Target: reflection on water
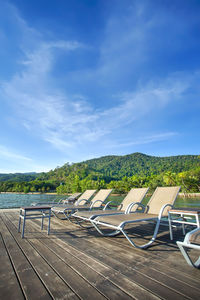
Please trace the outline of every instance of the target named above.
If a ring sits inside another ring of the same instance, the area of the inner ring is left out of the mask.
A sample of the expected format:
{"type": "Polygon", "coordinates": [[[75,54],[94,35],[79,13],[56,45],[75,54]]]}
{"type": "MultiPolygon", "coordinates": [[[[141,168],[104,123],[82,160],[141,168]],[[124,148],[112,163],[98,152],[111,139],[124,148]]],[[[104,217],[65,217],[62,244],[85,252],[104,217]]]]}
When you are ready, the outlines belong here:
{"type": "MultiPolygon", "coordinates": [[[[37,194],[0,194],[0,208],[17,208],[23,206],[28,206],[32,204],[30,203],[37,202],[56,202],[61,199],[65,198],[67,196],[59,195],[37,194]]],[[[178,197],[175,203],[175,207],[195,207],[200,208],[200,197],[190,198],[186,198],[178,197]]],[[[124,196],[125,195],[119,196],[112,196],[114,195],[110,196],[109,197],[107,201],[111,201],[111,200],[118,204],[123,200],[124,196]]],[[[151,197],[147,197],[141,202],[145,205],[151,197]]]]}
{"type": "Polygon", "coordinates": [[[56,202],[60,199],[63,199],[63,195],[57,195],[37,194],[0,194],[0,208],[16,208],[24,206],[28,206],[32,204],[30,203],[37,202],[56,202]]]}
{"type": "Polygon", "coordinates": [[[199,207],[200,209],[200,197],[188,198],[185,197],[181,198],[183,197],[178,197],[175,203],[175,207],[199,207]]]}

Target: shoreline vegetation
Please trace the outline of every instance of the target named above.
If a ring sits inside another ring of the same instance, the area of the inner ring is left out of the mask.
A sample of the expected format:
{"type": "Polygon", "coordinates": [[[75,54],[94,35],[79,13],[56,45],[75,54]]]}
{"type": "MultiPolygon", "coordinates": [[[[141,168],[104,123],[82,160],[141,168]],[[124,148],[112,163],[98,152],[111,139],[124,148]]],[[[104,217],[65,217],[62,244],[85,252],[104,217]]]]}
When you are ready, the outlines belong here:
{"type": "Polygon", "coordinates": [[[147,155],[140,153],[133,153],[133,154],[122,156],[106,156],[89,160],[84,162],[71,164],[67,163],[61,167],[58,167],[46,173],[30,174],[0,174],[0,192],[8,192],[23,193],[27,194],[32,193],[46,193],[62,195],[78,192],[83,192],[87,189],[113,189],[113,192],[119,194],[125,194],[132,188],[149,187],[151,193],[157,186],[181,186],[181,191],[185,198],[186,194],[200,193],[200,156],[196,155],[185,155],[166,157],[156,157],[147,155]]]}

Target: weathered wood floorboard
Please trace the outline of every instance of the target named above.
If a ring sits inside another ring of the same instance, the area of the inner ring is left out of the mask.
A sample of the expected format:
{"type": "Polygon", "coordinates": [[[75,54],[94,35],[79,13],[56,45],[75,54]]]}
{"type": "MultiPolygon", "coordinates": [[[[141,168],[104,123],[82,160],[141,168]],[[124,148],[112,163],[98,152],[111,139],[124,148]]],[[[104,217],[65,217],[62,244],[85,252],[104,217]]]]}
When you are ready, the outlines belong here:
{"type": "Polygon", "coordinates": [[[84,276],[106,295],[106,288],[107,286],[108,294],[109,298],[118,299],[125,299],[128,297],[118,290],[120,289],[127,293],[131,296],[138,297],[144,299],[156,299],[156,297],[145,290],[128,279],[119,272],[99,262],[93,258],[86,255],[82,252],[70,246],[64,242],[60,239],[56,239],[56,243],[54,243],[55,239],[42,239],[41,241],[57,254],[60,258],[66,262],[84,276]],[[103,278],[94,274],[95,273],[91,271],[91,267],[97,273],[104,277],[103,278]],[[111,282],[117,285],[112,287],[111,282]],[[115,287],[118,286],[118,288],[115,287]]]}
{"type": "MultiPolygon", "coordinates": [[[[17,231],[15,226],[11,231],[14,238],[15,238],[16,242],[20,247],[23,251],[28,260],[34,268],[35,271],[38,275],[40,279],[43,283],[52,297],[52,298],[57,299],[79,299],[76,295],[66,284],[55,272],[52,268],[37,252],[29,243],[26,239],[21,239],[21,236],[17,231]]],[[[5,224],[7,224],[7,218],[3,215],[2,214],[2,218],[5,224]]]]}
{"type": "MultiPolygon", "coordinates": [[[[33,238],[30,239],[29,242],[36,250],[54,269],[67,283],[74,290],[75,290],[79,297],[85,299],[102,299],[108,297],[111,299],[132,299],[132,297],[128,295],[119,288],[115,286],[104,277],[100,276],[97,272],[93,270],[86,265],[81,268],[80,263],[75,265],[74,270],[71,265],[73,262],[69,265],[62,259],[59,257],[58,253],[59,249],[57,245],[54,246],[54,242],[53,241],[48,249],[46,246],[45,242],[47,239],[45,234],[44,238],[40,240],[41,235],[36,239],[34,237],[34,233],[32,233],[33,238]],[[86,279],[88,276],[87,281],[83,279],[83,275],[86,279]],[[80,270],[75,272],[75,268],[80,270]],[[105,297],[101,296],[105,293],[105,297]],[[98,292],[100,289],[101,293],[98,292]],[[51,249],[54,248],[54,251],[51,249]]],[[[65,255],[65,252],[62,248],[62,253],[61,257],[65,255]]],[[[12,227],[11,223],[7,225],[12,227]]],[[[29,224],[29,228],[31,227],[29,224]]]]}
{"type": "MultiPolygon", "coordinates": [[[[190,298],[194,298],[198,296],[200,291],[199,290],[199,281],[196,282],[196,287],[191,290],[191,286],[187,282],[187,277],[183,279],[185,279],[185,284],[182,283],[180,279],[178,281],[176,278],[178,273],[174,271],[174,277],[170,275],[172,268],[169,269],[170,273],[167,275],[160,272],[160,268],[158,268],[158,270],[154,269],[150,266],[150,267],[146,267],[146,261],[143,265],[140,261],[140,267],[139,269],[137,265],[137,269],[141,272],[146,275],[151,274],[151,277],[154,277],[155,281],[158,277],[159,279],[159,283],[162,283],[163,285],[167,285],[168,287],[173,288],[178,291],[178,294],[180,292],[186,295],[190,298]]],[[[97,246],[97,251],[101,252],[105,249],[102,249],[101,245],[105,240],[105,238],[95,239],[95,244],[90,246],[89,248],[93,248],[93,249],[97,246]],[[100,245],[95,245],[98,244],[96,240],[100,241],[100,245]]],[[[119,255],[116,259],[121,259],[122,261],[125,257],[124,265],[125,264],[130,266],[130,262],[126,259],[128,255],[119,255]]],[[[119,248],[118,251],[112,251],[111,249],[111,253],[106,252],[112,256],[112,257],[119,253],[119,248]]],[[[144,253],[145,251],[138,250],[141,252],[139,253],[144,253]]],[[[69,222],[64,222],[66,227],[66,223],[71,224],[69,222]]],[[[133,252],[133,250],[137,250],[132,247],[131,248],[133,252]]],[[[137,261],[137,258],[136,260],[132,259],[130,260],[133,261],[137,261]]],[[[82,229],[79,233],[84,231],[82,229]]],[[[92,242],[90,238],[89,243],[92,242]]],[[[86,247],[87,249],[88,247],[88,243],[86,247]]],[[[107,248],[108,246],[110,244],[107,244],[107,248]]],[[[149,265],[150,265],[150,261],[149,260],[149,265]]],[[[73,231],[73,226],[72,229],[73,231]]],[[[80,238],[80,233],[79,236],[80,238]]],[[[135,267],[135,262],[134,265],[135,267]]],[[[168,293],[169,295],[169,290],[168,293]]]]}
{"type": "MultiPolygon", "coordinates": [[[[183,259],[175,243],[169,240],[168,229],[161,231],[155,245],[147,250],[134,249],[122,235],[110,238],[100,236],[95,229],[87,230],[82,228],[67,221],[61,221],[55,218],[51,219],[51,233],[49,237],[45,231],[41,232],[40,228],[41,224],[40,220],[28,221],[26,225],[25,239],[21,239],[21,235],[17,233],[18,213],[7,212],[0,214],[0,226],[2,233],[0,237],[0,256],[5,276],[11,276],[8,287],[11,283],[11,288],[6,290],[5,280],[1,273],[3,285],[0,281],[0,295],[12,295],[12,291],[18,290],[19,297],[13,297],[19,299],[25,299],[40,298],[36,295],[41,294],[41,299],[142,299],[150,300],[163,299],[199,299],[200,291],[200,274],[199,270],[189,267],[183,259]],[[11,275],[7,274],[7,268],[11,275]]],[[[136,226],[133,231],[136,242],[142,242],[148,238],[153,225],[136,226]]],[[[179,234],[178,230],[175,234],[179,234]]]]}
{"type": "Polygon", "coordinates": [[[9,257],[1,234],[0,235],[0,299],[24,299],[24,296],[20,286],[17,279],[16,275],[14,271],[9,257]]]}
{"type": "Polygon", "coordinates": [[[22,289],[26,298],[30,299],[34,299],[38,298],[43,299],[52,299],[35,272],[26,257],[16,243],[16,242],[1,219],[0,220],[0,227],[2,231],[2,236],[14,268],[19,280],[22,289]]]}
{"type": "MultiPolygon", "coordinates": [[[[88,239],[89,242],[93,241],[95,246],[103,252],[106,250],[106,253],[113,255],[117,256],[118,255],[121,260],[125,259],[126,261],[135,265],[144,263],[144,265],[152,268],[160,270],[160,272],[165,273],[173,277],[200,289],[199,281],[200,279],[200,274],[199,270],[193,268],[189,268],[187,264],[185,264],[182,256],[179,251],[177,246],[174,243],[173,247],[168,247],[166,251],[166,246],[161,245],[157,245],[156,249],[153,253],[150,251],[151,247],[147,250],[139,250],[131,246],[124,237],[120,238],[120,242],[117,237],[112,238],[100,237],[95,238],[92,232],[93,239],[88,239]],[[170,252],[169,253],[166,264],[166,257],[162,258],[163,250],[166,252],[170,252]],[[180,268],[180,272],[176,271],[180,268]],[[102,249],[103,246],[106,249],[102,249]]],[[[79,237],[84,236],[85,232],[84,230],[76,230],[79,237]]],[[[70,232],[70,223],[65,222],[65,230],[70,232]]],[[[74,229],[71,225],[71,231],[74,232],[74,229]]],[[[58,223],[57,227],[60,225],[62,229],[62,225],[58,223]]]]}
{"type": "MultiPolygon", "coordinates": [[[[137,274],[137,281],[139,276],[140,280],[141,280],[142,275],[148,275],[145,279],[145,287],[148,287],[147,282],[148,281],[151,288],[156,293],[157,293],[159,289],[159,294],[163,294],[166,298],[170,296],[170,292],[174,299],[180,297],[180,295],[178,286],[179,282],[175,279],[165,275],[164,277],[163,274],[156,270],[152,270],[151,271],[146,273],[150,273],[152,278],[153,273],[155,273],[154,276],[154,282],[149,278],[148,274],[141,274],[141,272],[136,269],[135,268],[135,263],[134,265],[134,269],[132,269],[128,274],[128,268],[125,268],[127,270],[124,270],[124,264],[129,265],[129,269],[131,269],[131,267],[129,263],[126,259],[126,255],[122,255],[121,259],[122,261],[125,257],[125,261],[122,262],[124,263],[119,262],[120,258],[120,256],[116,256],[116,260],[114,263],[114,267],[115,269],[119,269],[124,272],[127,276],[131,276],[133,277],[132,273],[137,274]],[[159,287],[160,281],[158,283],[157,278],[161,279],[159,278],[163,276],[162,280],[163,280],[163,284],[161,288],[159,287]],[[174,288],[172,287],[177,288],[177,293],[170,289],[172,288],[174,288]],[[168,288],[166,290],[166,286],[167,284],[168,288]],[[171,288],[170,287],[169,289],[170,284],[171,284],[171,288]],[[166,294],[163,293],[166,291],[166,294]]],[[[95,248],[97,253],[95,258],[98,258],[99,254],[100,253],[98,252],[103,253],[101,247],[102,246],[93,244],[95,245],[90,244],[91,242],[91,238],[87,242],[84,249],[82,248],[81,249],[86,252],[90,251],[90,255],[92,251],[87,249],[92,249],[93,253],[95,248]]],[[[113,257],[108,259],[110,260],[108,262],[107,254],[105,258],[104,256],[104,262],[105,260],[108,265],[112,262],[111,266],[113,263],[113,258],[117,252],[113,251],[115,252],[108,253],[106,253],[113,257]]],[[[191,297],[190,293],[188,293],[188,289],[184,287],[183,283],[182,286],[186,294],[190,299],[191,297]]],[[[199,291],[194,290],[192,297],[193,296],[199,295],[199,291]]],[[[82,239],[79,245],[78,243],[78,248],[82,247],[83,247],[83,241],[82,239]]],[[[73,244],[79,242],[78,240],[73,238],[73,244]]],[[[70,243],[69,239],[66,243],[70,243]]],[[[103,254],[100,254],[101,258],[102,258],[103,254]]],[[[184,297],[183,293],[182,295],[182,299],[184,297]]],[[[101,243],[103,240],[105,239],[101,239],[101,243]]],[[[141,284],[141,281],[138,282],[141,284]]],[[[83,232],[83,230],[80,231],[83,232]]],[[[80,238],[80,233],[79,236],[80,238]]]]}
{"type": "MultiPolygon", "coordinates": [[[[71,245],[80,249],[84,252],[102,261],[116,270],[120,269],[121,273],[122,273],[135,282],[149,290],[157,295],[162,296],[162,298],[167,299],[170,297],[173,297],[173,299],[180,299],[181,296],[184,300],[184,296],[187,295],[183,295],[176,284],[180,282],[176,281],[174,285],[173,279],[169,283],[169,277],[162,274],[157,271],[154,275],[152,270],[147,274],[140,272],[139,264],[136,266],[133,259],[132,264],[126,260],[126,255],[118,256],[119,250],[111,252],[107,251],[105,255],[105,249],[102,249],[100,245],[96,245],[96,243],[93,243],[93,239],[91,236],[87,241],[83,238],[87,233],[82,230],[77,230],[79,233],[79,238],[75,238],[75,230],[73,233],[73,239],[70,232],[67,238],[67,233],[61,238],[71,245]],[[163,275],[163,283],[159,280],[163,275]],[[81,238],[81,233],[83,233],[83,237],[81,238]],[[173,284],[171,287],[170,283],[173,284]],[[176,291],[173,289],[176,288],[176,291]]],[[[105,238],[101,238],[101,242],[103,242],[105,238]]],[[[132,246],[132,251],[136,250],[132,246]]],[[[199,291],[195,291],[199,296],[199,291]]],[[[181,286],[184,287],[183,283],[181,286]]]]}
{"type": "MultiPolygon", "coordinates": [[[[115,244],[119,247],[121,247],[121,251],[125,251],[125,249],[129,249],[131,254],[135,253],[139,253],[140,258],[143,256],[152,261],[152,259],[155,260],[151,263],[157,262],[165,268],[167,267],[165,262],[167,258],[168,263],[176,264],[176,269],[180,269],[179,273],[184,271],[186,276],[191,277],[192,281],[194,280],[194,276],[199,279],[198,282],[199,284],[200,276],[200,272],[195,269],[188,268],[188,265],[184,263],[184,260],[175,242],[171,242],[169,239],[169,231],[160,234],[157,240],[152,247],[148,248],[148,257],[145,255],[146,251],[142,251],[137,249],[130,245],[126,239],[121,235],[113,238],[109,238],[103,237],[97,234],[96,230],[92,230],[94,231],[90,231],[94,237],[95,233],[99,237],[95,241],[97,244],[99,240],[102,245],[104,241],[108,240],[107,247],[110,243],[112,248],[115,244]]],[[[136,242],[141,242],[141,236],[138,240],[136,235],[139,235],[141,231],[137,232],[134,227],[133,231],[136,238],[136,242]]],[[[150,225],[143,225],[142,228],[145,228],[145,232],[153,230],[150,227],[149,229],[150,225]]],[[[181,240],[180,229],[177,236],[177,240],[181,240]]],[[[65,229],[67,229],[70,224],[65,223],[65,229]]],[[[78,236],[83,231],[77,231],[78,236]]],[[[72,232],[75,230],[71,227],[72,232]]],[[[68,230],[70,231],[70,226],[68,230]]],[[[195,252],[198,254],[198,251],[195,252]]],[[[170,270],[171,273],[171,267],[170,270]]]]}

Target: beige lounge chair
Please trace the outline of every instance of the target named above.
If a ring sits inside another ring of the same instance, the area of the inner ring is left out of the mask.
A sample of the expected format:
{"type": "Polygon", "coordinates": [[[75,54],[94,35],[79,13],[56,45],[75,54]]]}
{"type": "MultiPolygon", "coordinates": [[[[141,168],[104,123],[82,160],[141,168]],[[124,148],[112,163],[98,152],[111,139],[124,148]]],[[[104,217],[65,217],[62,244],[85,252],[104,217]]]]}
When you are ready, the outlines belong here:
{"type": "Polygon", "coordinates": [[[101,189],[101,190],[97,192],[93,199],[89,202],[89,199],[92,197],[96,190],[88,190],[82,194],[82,195],[77,201],[74,205],[68,205],[60,207],[61,206],[53,206],[51,210],[54,215],[59,218],[63,220],[63,219],[67,219],[69,220],[71,216],[75,211],[80,210],[90,210],[94,208],[98,208],[102,206],[103,203],[108,197],[112,191],[112,189],[101,189]],[[59,216],[64,214],[64,218],[59,216]]]}
{"type": "Polygon", "coordinates": [[[132,188],[123,200],[119,206],[115,209],[107,209],[110,205],[112,201],[109,201],[106,205],[103,210],[82,211],[78,211],[73,214],[73,218],[74,216],[76,218],[78,223],[80,224],[80,221],[90,221],[90,220],[102,215],[111,215],[115,214],[115,215],[128,213],[130,212],[134,212],[136,211],[138,207],[142,207],[144,210],[144,206],[140,203],[144,198],[149,188],[132,188]]]}
{"type": "Polygon", "coordinates": [[[76,201],[76,199],[82,194],[80,193],[75,193],[71,195],[66,198],[61,199],[57,202],[53,201],[49,202],[45,202],[31,203],[32,206],[49,205],[52,206],[58,205],[61,205],[72,202],[76,201]]]}
{"type": "Polygon", "coordinates": [[[155,241],[158,231],[162,217],[165,216],[167,217],[167,207],[171,208],[172,207],[181,187],[177,186],[175,187],[158,187],[153,194],[148,204],[147,211],[144,213],[134,213],[116,215],[102,216],[97,217],[94,219],[90,220],[99,233],[105,236],[114,236],[120,233],[122,233],[134,247],[144,249],[148,247],[155,241]],[[155,221],[156,223],[153,235],[149,242],[142,245],[136,245],[135,243],[125,230],[125,226],[139,222],[145,222],[143,221],[150,222],[155,221]],[[101,229],[100,226],[104,226],[104,227],[112,229],[112,232],[108,233],[101,229]]]}
{"type": "Polygon", "coordinates": [[[199,258],[194,262],[193,262],[188,252],[190,248],[191,249],[195,249],[200,251],[200,228],[197,228],[187,233],[183,242],[177,241],[177,244],[179,248],[185,259],[189,265],[198,268],[200,268],[200,255],[199,258]]]}

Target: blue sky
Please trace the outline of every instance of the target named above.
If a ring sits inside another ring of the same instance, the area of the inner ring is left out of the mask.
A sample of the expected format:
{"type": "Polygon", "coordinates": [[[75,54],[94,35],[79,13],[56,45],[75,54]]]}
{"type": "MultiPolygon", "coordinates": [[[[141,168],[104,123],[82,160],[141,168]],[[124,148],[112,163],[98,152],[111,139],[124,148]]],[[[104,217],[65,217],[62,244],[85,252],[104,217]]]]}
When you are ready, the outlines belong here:
{"type": "Polygon", "coordinates": [[[199,154],[200,140],[200,0],[76,0],[72,1],[60,0],[0,0],[0,153],[0,173],[40,171],[47,171],[68,162],[78,162],[88,159],[108,155],[122,155],[139,152],[157,156],[166,156],[188,154],[199,154]]]}

